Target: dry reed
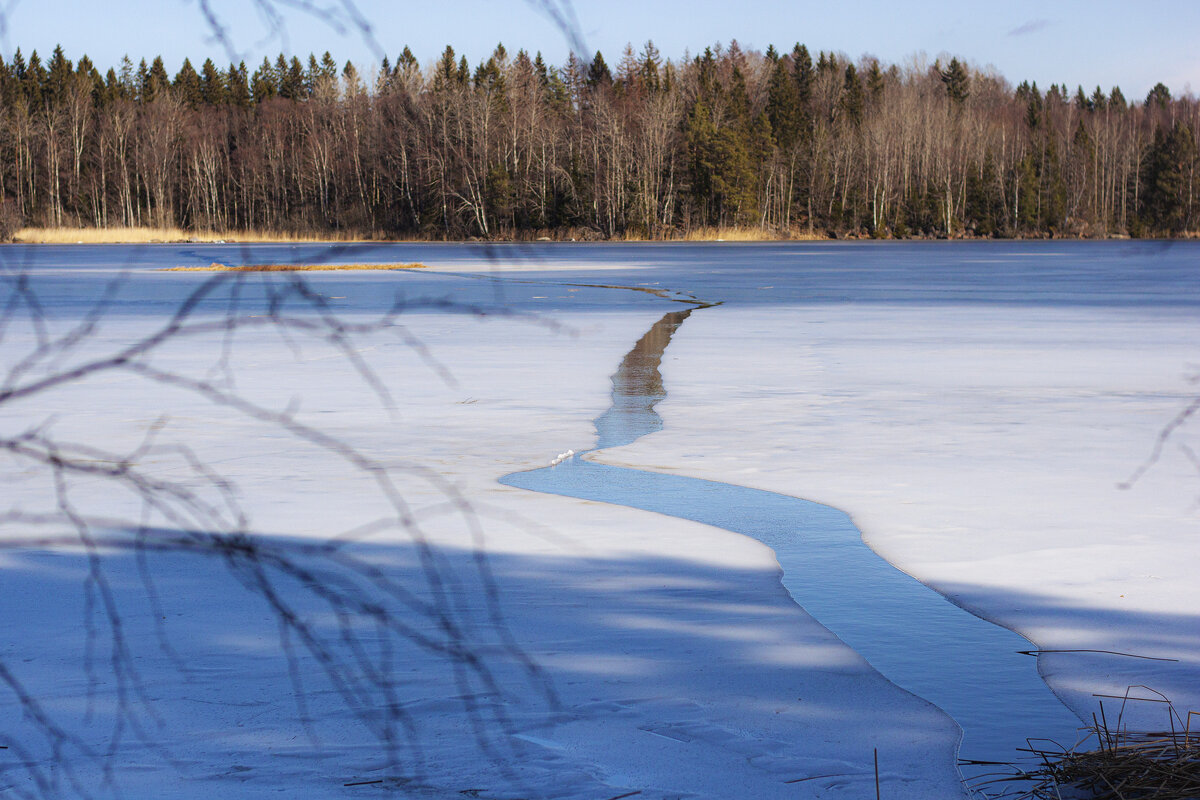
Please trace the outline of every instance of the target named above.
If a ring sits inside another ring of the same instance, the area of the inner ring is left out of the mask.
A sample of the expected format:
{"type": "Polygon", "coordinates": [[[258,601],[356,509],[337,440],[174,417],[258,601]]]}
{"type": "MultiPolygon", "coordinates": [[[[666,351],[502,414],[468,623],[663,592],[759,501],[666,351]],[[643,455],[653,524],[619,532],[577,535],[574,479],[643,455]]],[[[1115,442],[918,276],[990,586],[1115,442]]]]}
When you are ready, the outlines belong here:
{"type": "Polygon", "coordinates": [[[1166,699],[1127,696],[1122,699],[1121,712],[1111,728],[1101,704],[1101,716],[1085,729],[1090,733],[1079,745],[1069,750],[1037,747],[1032,739],[1028,751],[1041,763],[1034,769],[1017,769],[1017,774],[985,781],[991,788],[1010,782],[1020,787],[1016,791],[999,795],[1014,800],[1064,800],[1068,798],[1085,798],[1089,800],[1192,800],[1200,799],[1200,732],[1191,733],[1193,718],[1200,724],[1200,712],[1192,711],[1182,718],[1166,699]],[[1135,701],[1162,703],[1167,710],[1169,729],[1156,731],[1130,731],[1122,721],[1126,703],[1135,701]],[[1079,749],[1090,743],[1095,746],[1091,749],[1079,749]]]}
{"type": "Polygon", "coordinates": [[[830,237],[822,232],[810,232],[806,230],[792,230],[778,231],[754,227],[723,227],[711,227],[695,228],[688,231],[680,238],[684,241],[695,242],[708,241],[743,242],[801,240],[825,240],[830,237]]]}
{"type": "Polygon", "coordinates": [[[141,244],[195,242],[210,243],[223,242],[252,243],[301,242],[305,243],[367,241],[366,237],[357,232],[310,234],[298,234],[279,232],[241,231],[189,231],[175,227],[52,228],[37,227],[29,227],[18,230],[12,240],[19,243],[56,244],[141,244]]]}

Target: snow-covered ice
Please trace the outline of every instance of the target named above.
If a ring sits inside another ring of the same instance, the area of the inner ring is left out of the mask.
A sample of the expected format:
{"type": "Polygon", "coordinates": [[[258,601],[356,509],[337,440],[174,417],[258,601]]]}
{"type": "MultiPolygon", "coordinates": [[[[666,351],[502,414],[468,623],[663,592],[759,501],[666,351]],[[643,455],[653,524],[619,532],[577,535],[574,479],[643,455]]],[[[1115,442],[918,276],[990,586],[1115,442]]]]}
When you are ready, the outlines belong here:
{"type": "MultiPolygon", "coordinates": [[[[673,304],[652,294],[603,287],[641,284],[727,304],[693,313],[662,359],[664,429],[589,459],[803,496],[848,511],[877,553],[965,607],[1027,636],[1042,650],[1112,650],[1176,662],[1092,653],[1043,653],[1038,663],[1050,686],[1080,716],[1133,684],[1148,684],[1185,708],[1200,708],[1196,475],[1185,426],[1132,488],[1119,488],[1148,456],[1159,432],[1194,396],[1195,299],[1167,286],[1165,302],[1120,303],[1104,271],[1026,302],[1000,278],[962,265],[995,255],[1023,276],[1073,250],[1019,245],[896,250],[902,259],[929,260],[945,296],[921,296],[919,264],[876,284],[858,284],[856,260],[886,260],[887,251],[853,247],[715,248],[408,248],[403,257],[462,275],[362,274],[312,277],[344,321],[368,321],[401,286],[409,299],[438,296],[498,312],[484,317],[414,308],[399,319],[424,350],[390,332],[362,334],[352,344],[396,400],[390,412],[335,349],[262,329],[238,334],[228,360],[238,394],[330,434],[392,472],[420,531],[364,528],[391,512],[374,479],[334,452],[176,388],[117,371],[0,407],[3,437],[46,420],[56,439],[127,453],[165,416],[158,449],[142,463],[169,478],[192,480],[175,442],[230,482],[253,530],[294,559],[295,571],[275,584],[356,683],[351,703],[314,649],[282,648],[278,617],[246,574],[220,558],[177,552],[97,551],[10,546],[0,555],[1,661],[12,680],[0,694],[0,785],[15,793],[201,797],[356,796],[392,791],[425,797],[863,797],[873,792],[876,749],[885,798],[961,797],[953,759],[959,731],[942,712],[891,684],[790,600],[772,552],[758,542],[686,520],[504,487],[496,479],[592,446],[594,420],[609,404],[609,376],[631,345],[673,304]],[[345,619],[301,577],[334,567],[308,544],[355,529],[366,540],[347,548],[360,578],[372,564],[421,602],[442,602],[489,671],[464,677],[460,662],[413,642],[442,635],[436,616],[413,614],[408,638],[345,619]],[[56,741],[10,690],[16,682],[95,759],[68,751],[77,787],[50,756],[56,741]],[[98,563],[120,616],[127,661],[115,656],[95,573],[98,563]],[[365,709],[378,703],[399,720],[389,734],[365,709]],[[431,586],[422,542],[434,544],[439,586],[431,586]],[[127,713],[115,756],[105,756],[124,702],[127,713]],[[137,665],[136,681],[113,673],[113,665],[137,665]],[[354,669],[386,671],[379,683],[354,669]]],[[[103,353],[149,330],[200,277],[141,272],[144,263],[211,263],[218,247],[126,250],[107,267],[74,265],[52,248],[32,268],[55,326],[80,318],[97,286],[127,263],[134,271],[125,293],[85,348],[103,353]]],[[[10,456],[3,462],[4,508],[34,515],[55,505],[49,473],[10,456]]],[[[188,338],[154,355],[154,365],[219,383],[222,335],[188,338]]],[[[77,478],[71,502],[93,514],[138,520],[140,503],[92,478],[77,478]]],[[[0,356],[6,368],[30,349],[34,332],[17,319],[6,328],[0,356]]],[[[1175,269],[1199,249],[1122,254],[1175,269]]],[[[8,523],[10,542],[30,532],[8,523]]]]}

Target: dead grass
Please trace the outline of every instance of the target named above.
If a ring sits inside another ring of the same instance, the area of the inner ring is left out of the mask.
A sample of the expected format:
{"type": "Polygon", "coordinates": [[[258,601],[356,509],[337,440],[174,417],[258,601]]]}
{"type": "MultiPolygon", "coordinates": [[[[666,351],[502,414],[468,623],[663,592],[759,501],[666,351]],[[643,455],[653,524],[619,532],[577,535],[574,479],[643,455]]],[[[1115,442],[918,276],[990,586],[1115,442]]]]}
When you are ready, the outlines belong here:
{"type": "Polygon", "coordinates": [[[743,242],[796,240],[808,240],[815,241],[829,239],[824,233],[812,232],[805,230],[779,231],[766,230],[758,227],[708,227],[691,229],[681,237],[683,241],[696,242],[706,241],[743,242]]]}
{"type": "Polygon", "coordinates": [[[310,235],[275,232],[243,231],[186,231],[180,228],[138,227],[82,228],[50,228],[28,227],[18,230],[12,241],[21,243],[56,244],[135,244],[197,242],[273,243],[280,242],[334,242],[367,241],[360,233],[310,235]]]}
{"type": "Polygon", "coordinates": [[[1115,725],[1105,718],[1102,704],[1100,719],[1094,719],[1087,738],[1077,746],[1068,750],[1037,746],[1042,740],[1030,740],[1029,751],[1040,763],[1032,769],[1018,769],[1017,774],[985,782],[992,791],[1009,782],[1023,787],[1014,792],[987,795],[1015,800],[1061,800],[1068,797],[1101,800],[1194,800],[1200,797],[1200,733],[1191,730],[1200,719],[1200,712],[1192,711],[1181,717],[1164,697],[1142,685],[1131,689],[1144,689],[1158,696],[1149,698],[1125,695],[1115,725]],[[1168,730],[1151,731],[1131,731],[1122,721],[1126,702],[1162,703],[1170,723],[1168,730]],[[1080,747],[1090,742],[1094,747],[1085,750],[1080,747]]]}
{"type": "Polygon", "coordinates": [[[420,263],[365,263],[343,264],[272,264],[226,265],[215,262],[207,266],[191,267],[176,267],[164,268],[159,271],[198,272],[272,272],[361,270],[376,271],[418,269],[427,268],[427,265],[420,263]]]}

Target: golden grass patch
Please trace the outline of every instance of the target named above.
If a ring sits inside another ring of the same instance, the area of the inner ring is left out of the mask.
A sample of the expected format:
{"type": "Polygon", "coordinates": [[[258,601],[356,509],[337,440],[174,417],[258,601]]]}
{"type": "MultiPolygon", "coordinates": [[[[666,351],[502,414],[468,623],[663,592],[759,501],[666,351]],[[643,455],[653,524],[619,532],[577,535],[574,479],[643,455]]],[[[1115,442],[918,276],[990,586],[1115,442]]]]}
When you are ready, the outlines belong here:
{"type": "Polygon", "coordinates": [[[51,228],[29,227],[18,230],[12,241],[20,243],[55,244],[142,244],[192,242],[209,243],[223,242],[238,243],[306,243],[367,241],[360,233],[354,232],[315,235],[252,231],[188,231],[174,227],[51,228]]]}
{"type": "Polygon", "coordinates": [[[696,242],[711,241],[740,242],[804,240],[825,240],[829,238],[825,233],[810,232],[803,230],[777,231],[754,227],[706,227],[690,229],[681,237],[683,241],[696,242]]]}

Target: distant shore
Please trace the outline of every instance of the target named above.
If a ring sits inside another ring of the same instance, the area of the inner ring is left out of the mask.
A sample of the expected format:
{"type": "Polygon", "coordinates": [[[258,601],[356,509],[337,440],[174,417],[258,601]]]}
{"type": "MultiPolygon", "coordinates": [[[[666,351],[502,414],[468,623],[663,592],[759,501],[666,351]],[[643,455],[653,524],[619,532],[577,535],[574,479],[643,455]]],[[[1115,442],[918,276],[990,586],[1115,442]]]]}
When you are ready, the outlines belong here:
{"type": "MultiPolygon", "coordinates": [[[[33,244],[134,244],[175,243],[342,243],[425,243],[446,241],[545,242],[757,242],[863,240],[878,238],[865,235],[802,230],[778,231],[749,227],[699,228],[665,237],[641,237],[633,235],[609,237],[590,229],[568,229],[548,232],[544,235],[514,238],[449,240],[417,237],[394,238],[382,233],[347,232],[297,233],[278,231],[191,231],[178,228],[143,227],[74,228],[25,227],[12,236],[12,243],[33,244]]],[[[1128,235],[1115,233],[1097,237],[1075,236],[1026,236],[1015,239],[1130,239],[1128,235]]],[[[912,236],[908,237],[883,237],[893,241],[908,239],[923,241],[947,238],[934,236],[912,236]]],[[[1199,239],[1200,231],[1182,233],[1176,239],[1199,239]]],[[[980,240],[992,238],[960,234],[953,239],[980,240]]]]}

